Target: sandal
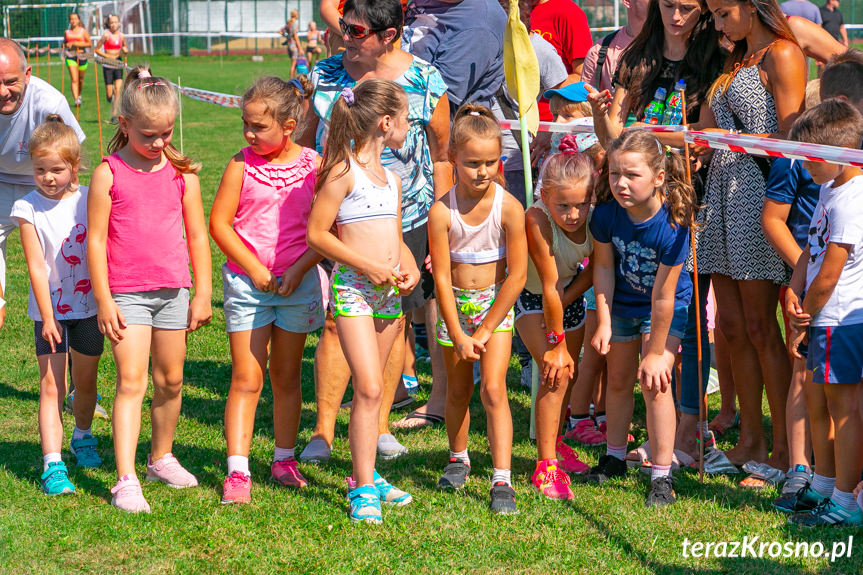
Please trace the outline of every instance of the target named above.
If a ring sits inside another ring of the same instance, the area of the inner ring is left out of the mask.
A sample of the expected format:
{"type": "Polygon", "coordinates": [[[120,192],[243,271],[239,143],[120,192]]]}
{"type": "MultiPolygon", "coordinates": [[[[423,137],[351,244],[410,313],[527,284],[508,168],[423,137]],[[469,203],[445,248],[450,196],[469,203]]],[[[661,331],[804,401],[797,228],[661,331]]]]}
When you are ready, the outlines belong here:
{"type": "Polygon", "coordinates": [[[425,427],[432,427],[444,423],[444,417],[433,414],[423,413],[417,411],[413,411],[399,420],[389,425],[391,428],[404,430],[409,429],[417,429],[425,427]]]}
{"type": "Polygon", "coordinates": [[[778,469],[773,467],[766,463],[760,463],[753,461],[749,461],[742,466],[743,470],[750,474],[738,484],[740,487],[747,488],[762,489],[768,486],[777,486],[785,477],[785,473],[778,469]]]}
{"type": "Polygon", "coordinates": [[[704,472],[711,475],[724,474],[735,474],[740,473],[738,469],[728,458],[722,450],[718,449],[712,449],[705,451],[704,460],[704,472]]]}
{"type": "MultiPolygon", "coordinates": [[[[636,449],[631,451],[627,455],[627,465],[633,467],[640,466],[642,472],[651,473],[652,463],[650,457],[650,449],[649,440],[646,441],[636,449]]],[[[675,449],[673,452],[671,468],[674,471],[684,468],[696,468],[698,463],[688,454],[681,450],[675,449]]]]}
{"type": "Polygon", "coordinates": [[[709,430],[712,431],[715,437],[718,438],[722,437],[724,434],[733,429],[739,427],[740,417],[739,409],[737,410],[732,421],[730,425],[726,425],[719,423],[709,425],[709,430]]]}

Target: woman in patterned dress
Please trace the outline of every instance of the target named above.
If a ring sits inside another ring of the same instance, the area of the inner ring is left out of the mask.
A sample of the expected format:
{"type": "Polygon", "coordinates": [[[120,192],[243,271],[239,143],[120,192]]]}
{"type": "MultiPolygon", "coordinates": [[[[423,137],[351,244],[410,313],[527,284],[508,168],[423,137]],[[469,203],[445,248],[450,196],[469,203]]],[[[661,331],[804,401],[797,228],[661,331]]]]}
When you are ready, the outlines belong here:
{"type": "MultiPolygon", "coordinates": [[[[785,426],[785,408],[791,371],[776,316],[779,287],[786,279],[785,265],[766,240],[760,227],[760,215],[766,188],[767,160],[729,151],[718,151],[713,155],[708,174],[704,208],[697,219],[701,225],[697,239],[698,272],[711,274],[719,312],[719,326],[729,345],[733,376],[740,406],[740,437],[736,446],[726,453],[737,466],[753,459],[783,470],[788,466],[787,436],[785,426]],[[773,427],[773,450],[770,456],[761,421],[762,385],[766,387],[773,427]]],[[[806,78],[805,58],[775,0],[707,0],[718,31],[735,45],[724,72],[714,85],[709,96],[710,106],[703,106],[700,127],[783,138],[802,109],[806,78]]]]}

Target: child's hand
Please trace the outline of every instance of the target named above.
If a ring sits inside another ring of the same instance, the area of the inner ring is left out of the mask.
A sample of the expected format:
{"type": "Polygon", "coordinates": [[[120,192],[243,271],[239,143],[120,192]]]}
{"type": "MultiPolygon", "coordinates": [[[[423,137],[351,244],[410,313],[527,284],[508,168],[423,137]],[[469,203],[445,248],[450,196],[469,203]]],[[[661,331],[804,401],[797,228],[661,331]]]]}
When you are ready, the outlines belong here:
{"type": "Polygon", "coordinates": [[[574,362],[567,349],[564,341],[545,352],[543,356],[543,368],[541,380],[541,384],[555,390],[562,385],[567,385],[569,381],[573,376],[575,366],[574,362]]]}
{"type": "Polygon", "coordinates": [[[530,160],[532,166],[537,166],[542,158],[548,153],[551,147],[551,138],[552,134],[549,132],[540,132],[534,139],[530,146],[530,160]]]}
{"type": "Polygon", "coordinates": [[[462,332],[452,338],[454,349],[459,360],[464,361],[473,362],[480,359],[480,353],[486,351],[484,343],[473,337],[467,335],[462,332]]]}
{"type": "Polygon", "coordinates": [[[811,316],[805,312],[797,295],[791,288],[786,291],[785,304],[785,308],[789,318],[789,324],[797,331],[805,330],[811,320],[811,316]]]}
{"type": "Polygon", "coordinates": [[[424,265],[426,269],[429,273],[433,273],[432,268],[432,263],[430,254],[429,253],[424,260],[424,265]]]}
{"type": "Polygon", "coordinates": [[[194,331],[210,322],[212,315],[212,311],[210,298],[203,298],[196,295],[191,300],[189,308],[189,318],[188,327],[186,331],[190,332],[194,331]]]}
{"type": "Polygon", "coordinates": [[[607,354],[610,348],[611,325],[599,324],[596,329],[590,344],[603,356],[607,354]]]}
{"type": "Polygon", "coordinates": [[[291,266],[283,273],[278,284],[277,291],[279,295],[288,296],[292,294],[300,284],[303,278],[293,266],[291,266]]]}
{"type": "Polygon", "coordinates": [[[97,323],[100,332],[106,336],[112,344],[118,344],[123,338],[122,332],[127,326],[123,314],[112,298],[108,303],[98,306],[97,323]]]}
{"type": "Polygon", "coordinates": [[[403,275],[388,264],[384,263],[370,261],[362,272],[374,285],[381,286],[389,285],[394,286],[400,281],[403,275]]]}
{"type": "Polygon", "coordinates": [[[41,334],[42,338],[50,344],[52,354],[57,352],[56,350],[57,346],[61,344],[62,340],[62,335],[55,319],[53,316],[49,318],[43,318],[43,325],[41,334]]]}
{"type": "Polygon", "coordinates": [[[276,292],[278,289],[278,281],[276,277],[269,269],[262,265],[257,269],[251,272],[249,276],[256,289],[266,292],[276,292]]]}
{"type": "Polygon", "coordinates": [[[607,115],[610,110],[612,100],[612,96],[609,90],[598,91],[593,87],[589,85],[586,85],[588,92],[587,98],[595,115],[607,115]]]}
{"type": "Polygon", "coordinates": [[[399,291],[399,296],[409,296],[418,284],[419,280],[419,271],[412,267],[406,269],[401,273],[401,277],[397,279],[396,284],[395,284],[399,291]]]}
{"type": "Polygon", "coordinates": [[[643,357],[638,370],[638,378],[641,384],[642,390],[658,392],[666,392],[671,382],[671,372],[666,361],[662,355],[654,354],[648,354],[643,357]]]}
{"type": "Polygon", "coordinates": [[[798,330],[792,327],[787,340],[787,347],[792,356],[799,359],[805,359],[799,351],[799,346],[807,342],[808,340],[808,333],[806,329],[798,330]]]}

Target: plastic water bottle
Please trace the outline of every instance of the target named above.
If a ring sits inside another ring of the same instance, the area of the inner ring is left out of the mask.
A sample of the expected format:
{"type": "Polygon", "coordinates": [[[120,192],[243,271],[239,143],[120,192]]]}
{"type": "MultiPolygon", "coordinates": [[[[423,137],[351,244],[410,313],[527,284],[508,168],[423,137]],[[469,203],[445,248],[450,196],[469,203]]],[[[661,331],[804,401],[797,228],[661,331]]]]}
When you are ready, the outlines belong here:
{"type": "Polygon", "coordinates": [[[655,125],[662,124],[665,107],[666,90],[660,87],[656,90],[654,98],[650,103],[645,110],[644,121],[645,123],[655,125]]]}
{"type": "Polygon", "coordinates": [[[683,92],[685,89],[685,81],[681,78],[675,85],[673,91],[667,100],[664,114],[662,124],[667,125],[680,125],[683,120],[683,92]]]}

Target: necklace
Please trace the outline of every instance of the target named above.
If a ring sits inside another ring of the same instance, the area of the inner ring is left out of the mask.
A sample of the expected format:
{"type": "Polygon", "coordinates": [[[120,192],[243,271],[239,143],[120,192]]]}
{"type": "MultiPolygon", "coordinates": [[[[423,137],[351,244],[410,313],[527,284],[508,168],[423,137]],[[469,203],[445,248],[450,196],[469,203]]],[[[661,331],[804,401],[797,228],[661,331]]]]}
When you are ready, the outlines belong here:
{"type": "Polygon", "coordinates": [[[363,163],[357,156],[356,160],[357,164],[378,183],[384,185],[388,185],[388,181],[386,177],[386,173],[383,177],[377,175],[373,170],[368,167],[368,163],[363,163]]]}

